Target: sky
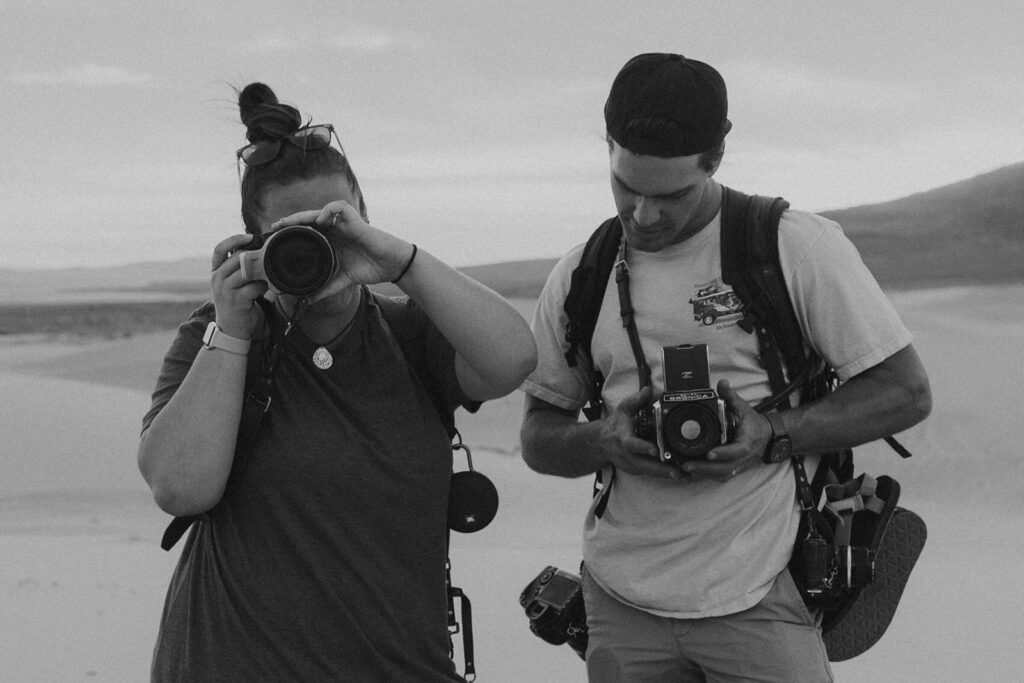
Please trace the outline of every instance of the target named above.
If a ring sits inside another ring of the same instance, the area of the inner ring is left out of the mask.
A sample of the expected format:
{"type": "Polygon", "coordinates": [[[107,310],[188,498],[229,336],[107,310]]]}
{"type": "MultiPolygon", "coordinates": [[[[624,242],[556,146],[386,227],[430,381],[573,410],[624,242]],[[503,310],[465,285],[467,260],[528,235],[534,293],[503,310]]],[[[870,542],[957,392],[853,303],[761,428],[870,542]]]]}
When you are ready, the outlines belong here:
{"type": "Polygon", "coordinates": [[[209,255],[218,241],[241,231],[235,150],[245,142],[233,88],[261,80],[315,123],[334,123],[365,194],[371,222],[458,266],[560,256],[613,213],[602,109],[611,81],[624,62],[640,52],[678,52],[716,66],[728,84],[731,131],[718,180],[739,190],[784,196],[797,208],[819,211],[895,199],[1024,160],[1024,4],[1018,0],[786,1],[585,2],[469,0],[314,2],[4,0],[0,44],[0,268],[29,269],[112,265],[209,255]]]}

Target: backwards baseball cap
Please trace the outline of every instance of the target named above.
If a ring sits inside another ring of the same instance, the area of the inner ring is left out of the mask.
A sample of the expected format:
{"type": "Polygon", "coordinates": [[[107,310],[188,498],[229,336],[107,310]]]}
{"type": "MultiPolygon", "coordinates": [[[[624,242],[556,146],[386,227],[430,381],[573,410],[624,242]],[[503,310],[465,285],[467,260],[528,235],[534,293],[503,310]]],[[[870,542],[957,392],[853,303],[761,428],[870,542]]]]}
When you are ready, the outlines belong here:
{"type": "Polygon", "coordinates": [[[647,53],[632,58],[624,65],[614,80],[604,110],[608,134],[621,146],[635,153],[663,157],[687,156],[717,149],[728,131],[726,86],[720,74],[709,65],[677,54],[647,53]]]}

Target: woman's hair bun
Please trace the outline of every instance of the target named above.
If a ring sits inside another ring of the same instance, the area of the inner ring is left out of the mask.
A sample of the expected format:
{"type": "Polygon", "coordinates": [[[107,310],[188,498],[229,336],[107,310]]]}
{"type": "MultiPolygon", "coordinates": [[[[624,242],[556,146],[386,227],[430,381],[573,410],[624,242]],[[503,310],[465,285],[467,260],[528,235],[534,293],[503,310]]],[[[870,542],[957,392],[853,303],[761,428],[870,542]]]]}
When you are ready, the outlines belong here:
{"type": "Polygon", "coordinates": [[[299,111],[292,106],[280,103],[270,87],[262,83],[255,82],[248,85],[237,94],[241,120],[247,127],[246,137],[251,142],[267,139],[280,139],[295,132],[303,124],[299,111]]]}

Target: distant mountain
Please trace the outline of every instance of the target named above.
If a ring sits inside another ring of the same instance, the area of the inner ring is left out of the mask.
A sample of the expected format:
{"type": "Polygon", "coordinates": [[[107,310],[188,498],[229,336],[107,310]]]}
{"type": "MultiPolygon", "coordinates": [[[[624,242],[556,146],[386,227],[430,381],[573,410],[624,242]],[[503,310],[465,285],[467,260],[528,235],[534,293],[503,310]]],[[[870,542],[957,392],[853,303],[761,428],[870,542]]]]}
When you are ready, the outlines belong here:
{"type": "MultiPolygon", "coordinates": [[[[908,289],[956,285],[1024,282],[1024,163],[1018,163],[956,183],[888,202],[822,212],[840,224],[882,286],[888,289],[908,289]]],[[[505,263],[463,269],[468,274],[508,296],[532,297],[538,294],[556,259],[505,263]]]]}
{"type": "Polygon", "coordinates": [[[209,294],[209,258],[197,257],[164,262],[146,262],[111,267],[26,270],[0,269],[0,303],[50,303],[54,302],[67,303],[107,301],[129,301],[204,298],[209,294]]]}
{"type": "MultiPolygon", "coordinates": [[[[888,202],[822,212],[840,223],[884,288],[893,290],[968,284],[1024,282],[1024,163],[1019,163],[949,185],[888,202]]],[[[143,263],[109,268],[80,268],[55,271],[30,271],[0,270],[0,302],[64,302],[205,299],[209,293],[209,263],[206,256],[170,262],[143,263]]],[[[461,270],[507,297],[536,298],[556,259],[539,259],[466,267],[461,270]]]]}
{"type": "Polygon", "coordinates": [[[883,286],[902,289],[958,284],[1024,282],[1024,163],[1018,163],[956,183],[888,202],[822,213],[841,224],[883,286]]]}

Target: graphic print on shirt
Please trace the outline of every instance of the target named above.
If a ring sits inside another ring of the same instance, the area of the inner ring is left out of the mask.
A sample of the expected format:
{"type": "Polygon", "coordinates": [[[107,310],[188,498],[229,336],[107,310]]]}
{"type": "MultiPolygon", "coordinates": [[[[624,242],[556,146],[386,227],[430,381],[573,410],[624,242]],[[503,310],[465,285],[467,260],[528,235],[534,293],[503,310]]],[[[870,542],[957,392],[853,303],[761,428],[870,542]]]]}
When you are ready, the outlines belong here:
{"type": "Polygon", "coordinates": [[[688,301],[693,307],[694,320],[705,326],[717,325],[718,329],[734,326],[743,313],[743,304],[734,292],[732,288],[724,284],[719,277],[711,281],[697,284],[694,288],[695,292],[694,297],[688,301]]]}

